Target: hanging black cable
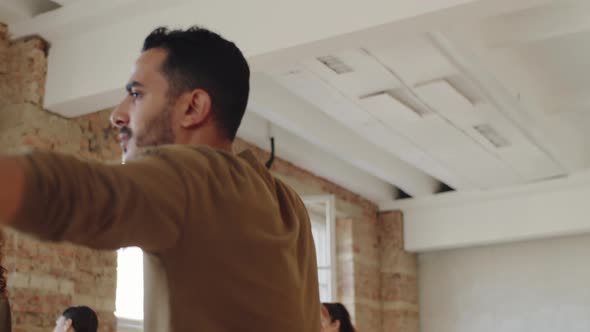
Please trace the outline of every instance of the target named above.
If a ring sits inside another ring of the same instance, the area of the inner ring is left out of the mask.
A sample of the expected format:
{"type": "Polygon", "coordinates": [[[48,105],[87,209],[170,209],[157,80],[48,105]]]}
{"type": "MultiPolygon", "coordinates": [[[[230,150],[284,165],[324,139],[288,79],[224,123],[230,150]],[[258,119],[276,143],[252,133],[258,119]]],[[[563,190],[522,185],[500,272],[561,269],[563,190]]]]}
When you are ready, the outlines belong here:
{"type": "Polygon", "coordinates": [[[271,149],[271,154],[269,159],[266,163],[266,167],[269,169],[270,169],[274,161],[275,155],[275,150],[274,137],[270,137],[271,149]]]}

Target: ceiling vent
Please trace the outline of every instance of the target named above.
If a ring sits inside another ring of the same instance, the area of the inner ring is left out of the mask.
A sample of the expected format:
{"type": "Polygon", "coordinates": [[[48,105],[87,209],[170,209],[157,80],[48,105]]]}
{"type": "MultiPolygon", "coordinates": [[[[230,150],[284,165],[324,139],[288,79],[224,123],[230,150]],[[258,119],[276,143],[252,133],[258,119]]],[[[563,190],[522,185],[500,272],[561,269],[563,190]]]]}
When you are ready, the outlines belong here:
{"type": "Polygon", "coordinates": [[[406,106],[410,109],[417,114],[422,117],[434,113],[430,109],[421,102],[416,97],[410,90],[406,89],[399,89],[395,90],[391,90],[386,92],[391,98],[395,99],[406,106]]]}
{"type": "Polygon", "coordinates": [[[509,140],[499,134],[491,125],[487,124],[482,124],[472,127],[480,134],[494,146],[497,148],[502,148],[510,146],[511,144],[509,140]]]}
{"type": "Polygon", "coordinates": [[[474,104],[485,102],[485,98],[481,94],[474,84],[462,75],[453,75],[446,78],[446,81],[458,92],[471,103],[474,104]]]}
{"type": "Polygon", "coordinates": [[[427,107],[422,104],[406,89],[398,89],[394,90],[390,90],[377,92],[362,96],[358,99],[363,100],[378,97],[385,97],[391,102],[401,106],[403,108],[421,117],[433,113],[427,107]]]}
{"type": "Polygon", "coordinates": [[[325,56],[319,57],[316,59],[334,72],[339,75],[342,74],[353,72],[353,68],[344,63],[342,60],[335,56],[334,56],[328,55],[330,56],[325,56]]]}
{"type": "Polygon", "coordinates": [[[397,97],[401,92],[389,90],[363,96],[359,98],[359,102],[362,107],[376,118],[381,120],[385,123],[390,125],[394,128],[401,123],[405,123],[420,120],[423,115],[425,114],[424,109],[397,97]]]}

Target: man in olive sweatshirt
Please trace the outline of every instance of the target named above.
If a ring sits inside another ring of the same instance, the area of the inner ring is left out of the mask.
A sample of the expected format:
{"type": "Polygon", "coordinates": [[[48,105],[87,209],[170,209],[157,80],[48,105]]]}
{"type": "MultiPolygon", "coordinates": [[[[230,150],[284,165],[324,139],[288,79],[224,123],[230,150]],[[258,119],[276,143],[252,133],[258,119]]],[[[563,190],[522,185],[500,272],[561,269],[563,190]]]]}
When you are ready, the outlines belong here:
{"type": "Polygon", "coordinates": [[[112,123],[117,128],[124,155],[124,165],[111,165],[82,161],[74,157],[48,152],[35,152],[20,156],[0,157],[0,222],[20,231],[51,241],[68,241],[99,249],[115,249],[127,246],[139,246],[144,250],[145,304],[145,332],[221,331],[316,332],[320,329],[318,284],[315,252],[309,219],[304,205],[294,190],[276,178],[248,152],[238,155],[232,154],[232,144],[246,108],[249,91],[249,67],[240,50],[232,43],[205,29],[194,27],[187,30],[156,29],[146,39],[126,87],[128,94],[112,114],[112,123]]]}

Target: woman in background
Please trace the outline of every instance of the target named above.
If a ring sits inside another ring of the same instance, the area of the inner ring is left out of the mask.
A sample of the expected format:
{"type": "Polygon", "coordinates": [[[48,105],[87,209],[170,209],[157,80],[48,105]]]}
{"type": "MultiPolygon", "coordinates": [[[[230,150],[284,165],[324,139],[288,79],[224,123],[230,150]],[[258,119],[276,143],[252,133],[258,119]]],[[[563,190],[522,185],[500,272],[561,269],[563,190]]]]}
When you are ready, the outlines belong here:
{"type": "Polygon", "coordinates": [[[351,322],[350,316],[345,306],[340,303],[322,303],[321,308],[321,332],[356,332],[351,322]]]}

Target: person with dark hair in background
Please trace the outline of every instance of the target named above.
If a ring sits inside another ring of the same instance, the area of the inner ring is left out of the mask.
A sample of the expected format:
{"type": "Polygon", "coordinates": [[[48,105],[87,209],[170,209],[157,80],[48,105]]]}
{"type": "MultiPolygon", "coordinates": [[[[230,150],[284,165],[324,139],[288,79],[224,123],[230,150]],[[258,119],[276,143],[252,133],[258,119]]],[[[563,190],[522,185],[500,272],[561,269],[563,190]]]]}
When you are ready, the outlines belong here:
{"type": "Polygon", "coordinates": [[[193,27],[186,30],[155,29],[145,40],[126,87],[127,95],[111,115],[112,125],[118,129],[125,164],[114,165],[83,161],[71,156],[50,152],[35,152],[21,156],[0,158],[0,222],[21,231],[51,241],[68,241],[98,249],[115,249],[137,245],[144,250],[144,328],[146,332],[224,331],[318,332],[320,328],[320,303],[315,250],[307,210],[295,191],[272,174],[250,151],[233,154],[233,143],[248,103],[250,71],[247,61],[235,44],[206,29],[193,27]]]}
{"type": "Polygon", "coordinates": [[[322,332],[356,332],[352,324],[350,316],[348,311],[344,305],[340,303],[322,303],[321,308],[321,318],[322,332]]]}
{"type": "Polygon", "coordinates": [[[98,328],[98,319],[96,313],[90,308],[86,306],[75,306],[66,309],[61,316],[57,319],[55,328],[53,332],[97,332],[98,328]]]}

